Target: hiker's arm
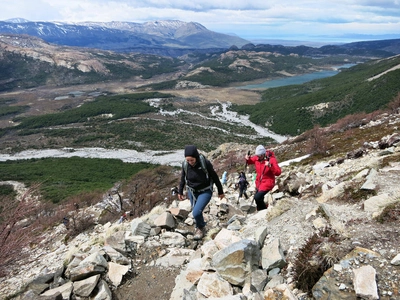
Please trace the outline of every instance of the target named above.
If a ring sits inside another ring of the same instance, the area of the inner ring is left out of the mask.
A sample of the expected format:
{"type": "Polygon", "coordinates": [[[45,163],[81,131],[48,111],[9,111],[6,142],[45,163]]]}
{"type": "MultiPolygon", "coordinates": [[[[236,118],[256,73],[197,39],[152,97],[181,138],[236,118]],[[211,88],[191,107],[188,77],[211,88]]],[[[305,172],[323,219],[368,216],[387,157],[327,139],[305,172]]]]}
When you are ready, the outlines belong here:
{"type": "Polygon", "coordinates": [[[220,180],[218,175],[215,171],[211,163],[212,162],[207,161],[206,164],[209,175],[213,182],[216,185],[218,192],[219,197],[224,196],[223,188],[220,180]]]}
{"type": "Polygon", "coordinates": [[[185,184],[185,173],[182,167],[181,173],[181,177],[179,186],[178,191],[178,197],[181,201],[181,197],[179,196],[183,196],[183,192],[185,184]]]}
{"type": "Polygon", "coordinates": [[[281,169],[278,164],[277,160],[275,156],[271,156],[270,159],[270,168],[272,172],[275,176],[277,176],[281,175],[281,169]]]}
{"type": "Polygon", "coordinates": [[[254,162],[259,158],[256,156],[250,156],[246,155],[245,158],[246,162],[248,165],[256,163],[254,162]]]}

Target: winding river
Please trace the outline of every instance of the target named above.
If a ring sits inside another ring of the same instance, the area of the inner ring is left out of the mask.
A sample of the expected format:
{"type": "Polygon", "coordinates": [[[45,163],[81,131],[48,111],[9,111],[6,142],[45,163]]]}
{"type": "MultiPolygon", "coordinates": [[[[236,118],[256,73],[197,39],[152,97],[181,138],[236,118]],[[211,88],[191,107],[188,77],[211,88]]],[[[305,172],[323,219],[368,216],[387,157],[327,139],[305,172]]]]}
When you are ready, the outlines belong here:
{"type": "MultiPolygon", "coordinates": [[[[53,149],[27,150],[13,154],[0,154],[0,161],[29,159],[34,158],[59,157],[70,157],[75,156],[87,158],[113,158],[132,163],[143,162],[176,166],[180,166],[183,158],[183,150],[163,151],[149,151],[139,152],[135,150],[123,149],[87,148],[65,148],[63,149],[53,149]]],[[[287,137],[276,134],[263,127],[250,122],[248,116],[242,116],[229,110],[230,104],[221,102],[219,106],[212,107],[211,111],[213,118],[230,123],[239,123],[253,128],[259,136],[270,137],[280,143],[286,140],[287,137]]],[[[267,81],[263,83],[255,85],[249,85],[237,87],[241,89],[252,89],[269,88],[295,84],[301,84],[313,80],[332,76],[337,74],[341,68],[349,68],[355,64],[346,64],[332,69],[328,71],[323,71],[280,79],[267,81]]],[[[183,111],[179,110],[178,114],[183,111]]]]}
{"type": "MultiPolygon", "coordinates": [[[[146,162],[154,164],[158,164],[176,166],[180,166],[183,158],[183,149],[168,151],[154,151],[148,150],[143,152],[139,152],[135,150],[125,149],[86,148],[65,148],[63,149],[42,149],[38,150],[34,149],[28,150],[13,154],[0,154],[0,161],[29,159],[34,158],[58,157],[62,158],[75,156],[87,158],[108,158],[119,159],[125,162],[131,163],[146,162]]],[[[230,123],[239,123],[253,128],[256,132],[258,136],[270,137],[282,143],[287,137],[278,135],[264,128],[249,121],[247,116],[242,116],[229,110],[231,103],[220,103],[221,106],[216,106],[211,108],[212,117],[220,121],[230,123]]],[[[169,113],[178,114],[184,112],[186,112],[180,109],[169,113]]]]}

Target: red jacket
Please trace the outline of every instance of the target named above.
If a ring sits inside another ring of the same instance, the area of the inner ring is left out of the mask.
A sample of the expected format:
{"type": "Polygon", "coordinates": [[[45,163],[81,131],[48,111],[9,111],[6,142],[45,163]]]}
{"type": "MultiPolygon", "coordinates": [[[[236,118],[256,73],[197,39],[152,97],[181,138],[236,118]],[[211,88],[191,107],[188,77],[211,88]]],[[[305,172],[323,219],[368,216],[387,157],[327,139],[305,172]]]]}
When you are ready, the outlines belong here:
{"type": "Polygon", "coordinates": [[[247,164],[249,165],[254,164],[255,166],[257,176],[256,177],[255,184],[258,191],[270,191],[275,185],[275,176],[279,176],[281,174],[281,170],[278,164],[276,157],[272,151],[267,151],[267,154],[270,154],[269,163],[267,159],[260,161],[258,160],[258,156],[252,156],[247,159],[247,164]]]}

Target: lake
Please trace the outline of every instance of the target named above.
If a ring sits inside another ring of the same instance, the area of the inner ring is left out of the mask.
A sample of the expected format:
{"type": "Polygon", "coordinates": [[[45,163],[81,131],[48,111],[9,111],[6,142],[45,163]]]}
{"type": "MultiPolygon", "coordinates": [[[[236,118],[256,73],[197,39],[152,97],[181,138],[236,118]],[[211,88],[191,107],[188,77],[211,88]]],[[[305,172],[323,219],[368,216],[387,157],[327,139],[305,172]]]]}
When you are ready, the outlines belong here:
{"type": "Polygon", "coordinates": [[[333,76],[339,73],[341,68],[349,68],[357,64],[345,64],[340,66],[335,67],[331,70],[320,71],[312,73],[283,78],[274,80],[269,80],[264,82],[260,84],[249,85],[237,87],[239,89],[262,89],[278,87],[289,85],[293,85],[302,84],[316,79],[320,79],[333,76]]]}

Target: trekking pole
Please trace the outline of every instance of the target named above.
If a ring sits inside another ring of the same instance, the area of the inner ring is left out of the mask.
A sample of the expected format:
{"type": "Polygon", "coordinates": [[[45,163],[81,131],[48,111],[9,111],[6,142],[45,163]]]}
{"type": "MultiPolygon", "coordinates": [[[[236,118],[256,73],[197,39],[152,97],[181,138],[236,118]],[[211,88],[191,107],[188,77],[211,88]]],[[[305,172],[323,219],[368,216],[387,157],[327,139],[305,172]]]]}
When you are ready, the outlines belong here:
{"type": "Polygon", "coordinates": [[[253,204],[255,200],[254,196],[256,195],[253,195],[252,200],[248,209],[246,212],[246,218],[248,214],[252,208],[253,204]]]}
{"type": "Polygon", "coordinates": [[[254,196],[253,194],[253,198],[250,204],[250,206],[248,210],[249,212],[255,200],[254,196]]]}
{"type": "MultiPolygon", "coordinates": [[[[253,198],[250,204],[249,208],[246,213],[246,216],[247,214],[250,210],[253,204],[255,199],[254,200],[254,196],[253,194],[253,198]]],[[[247,153],[248,159],[250,156],[251,152],[249,149],[247,153]]],[[[246,173],[248,165],[247,161],[246,159],[245,173],[246,173]]]]}
{"type": "MultiPolygon", "coordinates": [[[[246,160],[244,173],[246,173],[248,165],[247,160],[246,160]]],[[[248,150],[247,155],[249,158],[250,156],[250,152],[251,154],[250,150],[248,150]]]]}

